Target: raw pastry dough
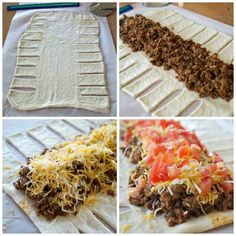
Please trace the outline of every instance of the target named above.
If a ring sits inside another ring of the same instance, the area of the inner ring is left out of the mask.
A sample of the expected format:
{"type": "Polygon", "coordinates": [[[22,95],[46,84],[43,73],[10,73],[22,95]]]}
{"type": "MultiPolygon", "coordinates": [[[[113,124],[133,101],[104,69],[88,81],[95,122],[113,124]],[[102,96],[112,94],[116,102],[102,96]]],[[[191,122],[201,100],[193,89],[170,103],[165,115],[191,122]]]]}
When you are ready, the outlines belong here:
{"type": "Polygon", "coordinates": [[[96,19],[91,15],[83,15],[66,12],[60,12],[58,13],[38,13],[33,15],[27,28],[18,43],[16,69],[10,87],[8,95],[8,99],[12,106],[21,110],[31,110],[49,107],[72,107],[85,109],[98,112],[109,113],[109,99],[106,86],[104,65],[101,51],[99,47],[99,25],[96,19]]]}
{"type": "MultiPolygon", "coordinates": [[[[146,111],[150,112],[154,116],[181,116],[184,111],[189,110],[188,115],[193,116],[233,116],[233,99],[229,102],[227,102],[222,99],[200,98],[197,94],[186,89],[183,83],[178,82],[176,79],[176,73],[172,70],[166,71],[161,67],[155,67],[148,61],[150,60],[144,52],[140,51],[135,53],[126,45],[121,42],[120,47],[120,66],[119,70],[120,78],[120,86],[123,91],[136,98],[146,111]],[[192,106],[196,103],[199,105],[192,106]]],[[[185,18],[181,15],[172,10],[164,9],[156,9],[142,14],[146,17],[167,27],[176,34],[180,35],[183,39],[190,39],[206,48],[213,53],[218,53],[220,59],[227,63],[233,63],[233,38],[221,32],[218,32],[214,29],[200,25],[191,20],[185,18]]]]}
{"type": "MultiPolygon", "coordinates": [[[[87,233],[113,233],[116,229],[116,198],[106,195],[100,194],[96,195],[96,203],[90,206],[81,208],[77,216],[69,215],[65,217],[61,216],[56,217],[52,222],[47,221],[44,217],[37,215],[35,210],[28,199],[26,207],[21,206],[21,202],[26,200],[25,195],[16,189],[13,184],[17,177],[16,173],[26,161],[13,156],[6,146],[4,144],[3,159],[3,189],[22,209],[30,218],[40,231],[42,233],[72,233],[77,234],[82,232],[87,233]]],[[[59,120],[53,120],[48,123],[49,126],[41,125],[22,133],[18,133],[7,137],[7,141],[12,145],[26,157],[28,157],[40,152],[44,149],[42,146],[40,149],[30,137],[32,137],[44,147],[51,147],[64,139],[70,138],[81,133],[81,131],[86,132],[93,128],[96,128],[98,123],[101,125],[111,121],[107,120],[91,120],[79,120],[71,119],[66,122],[59,120]],[[74,128],[73,127],[79,128],[80,131],[74,128]]]]}

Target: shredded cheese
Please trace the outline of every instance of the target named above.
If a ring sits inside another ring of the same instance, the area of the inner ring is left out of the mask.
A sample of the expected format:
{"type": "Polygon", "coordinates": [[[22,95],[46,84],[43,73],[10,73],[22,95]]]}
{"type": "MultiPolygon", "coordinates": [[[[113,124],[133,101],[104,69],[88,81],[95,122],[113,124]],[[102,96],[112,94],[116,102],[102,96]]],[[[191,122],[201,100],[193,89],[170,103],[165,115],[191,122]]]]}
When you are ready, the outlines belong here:
{"type": "Polygon", "coordinates": [[[79,204],[81,203],[90,204],[95,204],[94,195],[95,193],[100,192],[107,193],[109,190],[115,193],[116,187],[116,181],[111,181],[109,177],[109,173],[116,173],[116,124],[112,123],[101,127],[99,129],[93,130],[90,134],[86,134],[78,136],[72,141],[62,143],[56,146],[52,149],[43,154],[37,155],[31,159],[28,165],[30,171],[27,176],[30,180],[27,185],[27,190],[33,195],[37,195],[42,193],[46,195],[52,191],[56,191],[51,200],[53,204],[59,205],[64,212],[75,213],[79,204]],[[45,189],[51,189],[45,193],[45,189]]]}

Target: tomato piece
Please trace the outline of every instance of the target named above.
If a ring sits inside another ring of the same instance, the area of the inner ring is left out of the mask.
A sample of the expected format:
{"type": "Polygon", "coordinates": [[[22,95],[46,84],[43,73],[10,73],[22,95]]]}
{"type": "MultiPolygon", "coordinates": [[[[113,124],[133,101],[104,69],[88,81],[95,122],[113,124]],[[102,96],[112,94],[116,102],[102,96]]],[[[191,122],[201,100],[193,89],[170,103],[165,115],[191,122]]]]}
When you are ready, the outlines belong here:
{"type": "Polygon", "coordinates": [[[180,162],[177,166],[178,168],[182,168],[184,166],[189,164],[189,160],[188,159],[184,159],[184,160],[180,162]]]}
{"type": "Polygon", "coordinates": [[[187,131],[188,130],[184,130],[183,129],[182,134],[186,140],[187,140],[189,144],[195,144],[202,148],[202,145],[200,141],[196,135],[195,133],[187,131]]]}
{"type": "Polygon", "coordinates": [[[156,120],[138,120],[137,122],[137,126],[146,127],[154,125],[156,122],[156,120]]]}
{"type": "Polygon", "coordinates": [[[221,169],[223,168],[217,170],[217,175],[222,177],[223,179],[227,179],[229,174],[229,170],[225,168],[221,169]]]}
{"type": "Polygon", "coordinates": [[[190,148],[192,155],[193,159],[194,159],[199,161],[201,158],[201,149],[198,145],[194,144],[191,144],[190,148]]]}
{"type": "Polygon", "coordinates": [[[172,120],[160,120],[159,123],[162,128],[166,128],[170,126],[172,126],[178,129],[183,129],[183,128],[180,124],[179,122],[172,120]]]}
{"type": "Polygon", "coordinates": [[[224,181],[221,185],[221,186],[225,192],[233,192],[233,187],[234,187],[232,182],[228,181],[224,181]]]}
{"type": "Polygon", "coordinates": [[[200,173],[202,178],[210,177],[210,172],[207,167],[203,167],[203,165],[199,170],[200,173]]]}
{"type": "Polygon", "coordinates": [[[128,145],[130,140],[132,136],[132,129],[130,128],[128,128],[124,136],[124,140],[126,144],[127,145],[128,145]]]}
{"type": "Polygon", "coordinates": [[[155,159],[152,166],[149,176],[149,183],[153,184],[157,183],[161,181],[166,181],[170,179],[168,175],[168,172],[167,167],[173,164],[173,158],[172,158],[166,154],[164,154],[160,153],[155,159]]]}
{"type": "Polygon", "coordinates": [[[190,149],[188,145],[184,145],[186,146],[181,146],[178,151],[178,156],[181,158],[185,156],[188,156],[190,153],[190,149]]]}
{"type": "Polygon", "coordinates": [[[223,160],[221,156],[219,154],[215,153],[214,152],[215,157],[214,160],[215,158],[215,163],[222,162],[223,162],[223,160]]]}
{"type": "Polygon", "coordinates": [[[157,145],[154,144],[153,146],[148,149],[148,152],[152,155],[158,155],[160,153],[165,153],[167,151],[167,147],[166,149],[165,145],[161,144],[157,145]]]}
{"type": "Polygon", "coordinates": [[[217,165],[216,164],[212,164],[207,168],[211,171],[209,172],[215,172],[217,169],[217,165]]]}
{"type": "Polygon", "coordinates": [[[172,165],[174,166],[168,166],[167,168],[168,172],[168,176],[171,180],[172,179],[179,177],[179,170],[176,165],[172,165]]]}
{"type": "Polygon", "coordinates": [[[211,190],[213,181],[212,179],[213,178],[209,176],[201,179],[200,188],[202,192],[200,193],[202,194],[204,194],[202,195],[206,194],[211,190]]]}
{"type": "Polygon", "coordinates": [[[151,154],[149,157],[148,155],[148,157],[145,162],[145,163],[147,167],[151,167],[155,159],[154,158],[151,154]]]}

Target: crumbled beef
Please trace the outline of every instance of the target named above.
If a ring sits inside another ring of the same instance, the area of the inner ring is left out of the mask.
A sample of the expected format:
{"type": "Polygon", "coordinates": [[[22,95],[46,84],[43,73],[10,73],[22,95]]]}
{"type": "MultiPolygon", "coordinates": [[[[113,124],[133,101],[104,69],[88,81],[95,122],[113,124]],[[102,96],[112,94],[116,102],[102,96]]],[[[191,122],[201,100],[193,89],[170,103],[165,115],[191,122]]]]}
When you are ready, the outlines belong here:
{"type": "Polygon", "coordinates": [[[233,209],[233,193],[228,193],[222,192],[224,193],[221,193],[215,203],[215,208],[221,211],[226,211],[228,209],[233,209]]]}
{"type": "Polygon", "coordinates": [[[196,197],[192,194],[187,194],[185,185],[177,184],[171,186],[171,192],[167,189],[160,194],[154,191],[150,191],[151,187],[150,185],[145,189],[141,192],[139,197],[134,199],[130,198],[130,203],[139,206],[144,206],[153,211],[154,215],[162,211],[166,220],[169,226],[173,226],[177,224],[180,224],[184,222],[191,216],[197,217],[206,213],[210,213],[215,209],[222,211],[229,209],[233,209],[233,193],[220,193],[219,191],[219,196],[215,203],[215,205],[205,204],[200,205],[196,197]]]}
{"type": "Polygon", "coordinates": [[[135,164],[142,160],[141,151],[141,150],[138,146],[134,151],[132,155],[130,155],[130,159],[131,163],[135,164]]]}
{"type": "Polygon", "coordinates": [[[147,19],[141,15],[137,15],[134,17],[128,17],[124,16],[120,21],[120,36],[123,42],[129,45],[133,51],[144,51],[150,57],[153,64],[157,66],[163,66],[165,70],[173,69],[177,74],[177,80],[184,82],[187,88],[198,93],[200,97],[210,96],[215,99],[219,97],[229,102],[233,97],[233,65],[225,63],[219,59],[217,54],[212,54],[200,45],[190,40],[184,40],[179,36],[170,31],[167,27],[163,27],[158,23],[156,23],[151,20],[147,19]]]}

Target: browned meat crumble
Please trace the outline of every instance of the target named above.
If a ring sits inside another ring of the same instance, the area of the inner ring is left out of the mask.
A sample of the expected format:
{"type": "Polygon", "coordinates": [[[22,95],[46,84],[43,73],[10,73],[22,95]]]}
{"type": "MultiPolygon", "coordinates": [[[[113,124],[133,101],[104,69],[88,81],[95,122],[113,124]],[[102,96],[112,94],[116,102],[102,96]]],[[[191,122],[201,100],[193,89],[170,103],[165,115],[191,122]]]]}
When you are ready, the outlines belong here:
{"type": "Polygon", "coordinates": [[[201,47],[201,45],[190,40],[185,40],[171,32],[167,27],[163,27],[158,23],[156,23],[151,20],[147,19],[141,15],[137,15],[134,17],[128,17],[124,16],[120,21],[120,36],[123,42],[129,45],[133,51],[144,51],[151,59],[151,64],[158,66],[163,66],[166,71],[172,69],[178,74],[177,79],[185,83],[185,86],[190,90],[197,92],[200,97],[204,97],[209,96],[213,98],[221,98],[229,102],[233,97],[233,64],[229,64],[225,63],[219,59],[217,54],[212,54],[205,48],[201,47]]]}

